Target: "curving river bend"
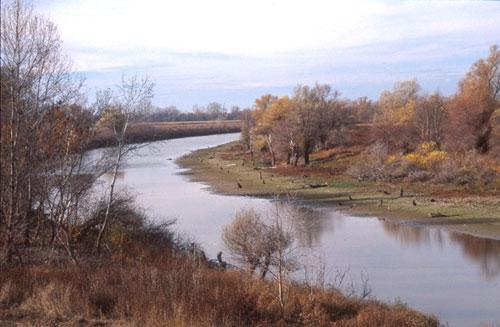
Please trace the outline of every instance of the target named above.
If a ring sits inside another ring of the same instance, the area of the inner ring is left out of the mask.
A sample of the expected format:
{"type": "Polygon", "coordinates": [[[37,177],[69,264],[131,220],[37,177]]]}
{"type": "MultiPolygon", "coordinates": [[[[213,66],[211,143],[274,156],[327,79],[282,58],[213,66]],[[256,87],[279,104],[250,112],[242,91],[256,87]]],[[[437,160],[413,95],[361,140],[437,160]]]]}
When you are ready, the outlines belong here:
{"type": "MultiPolygon", "coordinates": [[[[373,296],[384,301],[400,301],[427,313],[432,313],[451,326],[478,326],[484,323],[500,326],[500,241],[480,238],[451,232],[444,229],[415,227],[382,221],[374,217],[354,217],[327,207],[315,207],[301,211],[309,223],[297,228],[296,233],[302,252],[308,254],[300,257],[304,264],[318,266],[318,261],[325,264],[327,278],[334,278],[338,272],[348,272],[347,284],[359,285],[362,279],[367,278],[373,296]]],[[[231,221],[236,211],[243,208],[252,208],[264,213],[273,207],[271,200],[237,196],[224,196],[209,192],[205,184],[189,181],[187,176],[179,175],[183,170],[174,163],[175,159],[194,150],[214,146],[236,140],[239,134],[223,134],[155,142],[141,149],[129,158],[120,175],[120,186],[135,195],[137,204],[143,208],[149,216],[158,221],[173,218],[177,219],[175,229],[181,234],[201,244],[209,257],[214,257],[219,250],[224,250],[221,239],[222,227],[231,221]]]]}

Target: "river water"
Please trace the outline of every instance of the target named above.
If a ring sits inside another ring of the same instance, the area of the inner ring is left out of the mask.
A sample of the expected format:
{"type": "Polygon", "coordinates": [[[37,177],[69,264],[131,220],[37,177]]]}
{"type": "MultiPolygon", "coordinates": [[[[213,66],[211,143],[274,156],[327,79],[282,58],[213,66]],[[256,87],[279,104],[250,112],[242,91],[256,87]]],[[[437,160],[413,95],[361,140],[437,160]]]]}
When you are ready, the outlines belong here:
{"type": "MultiPolygon", "coordinates": [[[[346,290],[361,290],[366,281],[374,297],[384,301],[405,303],[424,312],[437,315],[442,322],[447,322],[452,326],[465,326],[500,325],[500,241],[460,234],[434,227],[418,227],[392,223],[372,217],[356,217],[337,211],[331,207],[293,208],[301,216],[300,223],[294,224],[294,231],[300,249],[296,259],[306,268],[297,273],[296,278],[318,275],[338,284],[340,275],[346,275],[340,287],[346,290]]],[[[143,208],[150,217],[159,222],[173,218],[177,220],[175,228],[178,233],[200,244],[209,257],[214,257],[219,250],[225,251],[221,239],[222,227],[230,222],[238,210],[252,208],[264,215],[275,207],[272,200],[238,196],[225,196],[211,193],[203,183],[192,182],[175,163],[175,159],[194,150],[218,145],[237,139],[239,134],[218,135],[186,138],[155,142],[141,149],[128,159],[120,175],[119,185],[135,196],[137,204],[143,208]]]]}

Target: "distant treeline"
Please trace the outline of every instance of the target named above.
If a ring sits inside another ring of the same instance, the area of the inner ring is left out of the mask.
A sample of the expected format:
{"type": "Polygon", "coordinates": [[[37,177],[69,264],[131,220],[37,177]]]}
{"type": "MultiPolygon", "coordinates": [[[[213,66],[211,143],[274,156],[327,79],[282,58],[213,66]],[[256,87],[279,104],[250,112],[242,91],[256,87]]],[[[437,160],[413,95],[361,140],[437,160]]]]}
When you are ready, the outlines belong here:
{"type": "Polygon", "coordinates": [[[240,120],[244,110],[242,110],[237,106],[232,106],[229,110],[219,103],[213,102],[205,106],[201,106],[195,105],[190,112],[185,112],[181,111],[174,106],[170,106],[163,108],[154,108],[147,112],[141,114],[137,119],[141,121],[158,122],[187,121],[200,121],[223,120],[240,120]]]}
{"type": "MultiPolygon", "coordinates": [[[[131,124],[127,133],[126,138],[126,143],[138,143],[177,138],[217,134],[241,132],[241,121],[237,120],[229,121],[213,121],[165,122],[161,123],[144,122],[131,124]]],[[[101,128],[96,134],[90,143],[88,148],[97,148],[115,145],[116,139],[111,129],[107,128],[101,128]]]]}

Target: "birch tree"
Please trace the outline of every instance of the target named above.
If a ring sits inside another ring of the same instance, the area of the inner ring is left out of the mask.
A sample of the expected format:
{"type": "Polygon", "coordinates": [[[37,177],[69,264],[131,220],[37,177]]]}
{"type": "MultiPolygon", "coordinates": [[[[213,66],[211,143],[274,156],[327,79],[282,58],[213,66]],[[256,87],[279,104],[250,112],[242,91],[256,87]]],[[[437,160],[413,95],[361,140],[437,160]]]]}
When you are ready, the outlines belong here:
{"type": "Polygon", "coordinates": [[[153,95],[153,91],[154,83],[147,77],[140,79],[136,76],[128,78],[123,76],[116,95],[109,95],[109,92],[103,93],[106,98],[98,98],[97,101],[101,106],[105,107],[103,114],[98,123],[100,127],[108,128],[112,130],[115,141],[115,147],[112,149],[114,154],[114,161],[110,167],[111,173],[111,179],[107,196],[107,205],[103,220],[99,229],[95,247],[97,254],[101,252],[102,241],[108,227],[110,220],[110,211],[114,200],[116,184],[118,173],[121,166],[129,154],[138,149],[141,145],[127,143],[128,128],[131,122],[136,116],[150,108],[153,95]]]}

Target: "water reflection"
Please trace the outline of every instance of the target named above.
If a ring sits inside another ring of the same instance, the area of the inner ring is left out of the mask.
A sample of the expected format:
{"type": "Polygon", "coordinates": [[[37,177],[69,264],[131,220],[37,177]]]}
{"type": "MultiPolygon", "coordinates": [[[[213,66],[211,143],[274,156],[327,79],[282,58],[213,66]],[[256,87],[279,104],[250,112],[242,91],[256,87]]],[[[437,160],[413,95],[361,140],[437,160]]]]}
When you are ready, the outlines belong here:
{"type": "Polygon", "coordinates": [[[461,248],[463,256],[477,264],[485,278],[490,279],[500,276],[500,241],[491,239],[481,238],[462,233],[452,232],[437,228],[432,228],[418,227],[395,223],[385,221],[381,223],[386,234],[399,240],[401,244],[408,246],[415,245],[421,245],[444,246],[446,242],[451,242],[457,245],[461,248]]]}
{"type": "MultiPolygon", "coordinates": [[[[461,234],[451,233],[439,228],[423,228],[392,223],[371,218],[356,217],[324,207],[318,208],[297,203],[290,207],[294,234],[301,249],[301,264],[319,267],[324,263],[330,271],[349,269],[354,279],[365,271],[369,276],[369,283],[373,290],[373,295],[382,300],[393,300],[398,297],[404,302],[423,311],[436,314],[453,326],[473,326],[483,321],[500,323],[500,312],[497,307],[500,302],[500,241],[487,240],[461,234]]],[[[166,142],[155,142],[155,150],[148,147],[140,149],[125,165],[119,183],[121,187],[129,187],[136,197],[138,205],[144,208],[149,216],[160,221],[171,218],[177,218],[176,230],[201,244],[209,257],[215,257],[216,253],[224,249],[221,238],[222,227],[230,223],[237,211],[246,208],[253,208],[264,216],[275,208],[275,202],[264,199],[236,196],[223,196],[208,192],[204,184],[190,182],[186,176],[179,175],[179,168],[173,159],[192,150],[229,142],[238,138],[238,134],[179,139],[166,142]]]]}
{"type": "Polygon", "coordinates": [[[295,237],[297,240],[300,247],[315,248],[320,246],[322,237],[326,233],[333,233],[335,221],[330,219],[325,211],[317,210],[308,207],[300,206],[291,208],[294,212],[291,216],[294,221],[293,222],[295,237]]]}
{"type": "MultiPolygon", "coordinates": [[[[442,248],[458,247],[463,257],[467,258],[479,268],[484,278],[492,280],[500,276],[500,241],[482,238],[450,231],[440,228],[420,227],[383,220],[377,220],[378,224],[386,235],[395,240],[410,251],[414,248],[444,249],[442,248]]],[[[346,219],[354,220],[363,218],[348,217],[339,211],[332,211],[332,208],[321,208],[302,205],[298,202],[278,201],[279,210],[291,220],[290,224],[299,247],[309,255],[322,255],[320,248],[333,239],[333,234],[337,231],[340,237],[350,237],[350,231],[345,228],[346,219]]],[[[276,210],[276,202],[274,202],[271,212],[276,210]]],[[[366,218],[366,220],[376,221],[374,219],[366,218]]]]}
{"type": "Polygon", "coordinates": [[[461,246],[463,255],[473,262],[478,264],[485,278],[492,280],[500,275],[500,241],[496,240],[480,238],[465,234],[457,233],[450,233],[450,239],[455,243],[461,246]]]}
{"type": "Polygon", "coordinates": [[[396,238],[401,244],[406,246],[423,245],[433,243],[442,246],[445,241],[444,231],[440,229],[423,228],[402,224],[385,221],[381,221],[382,226],[385,233],[390,236],[396,238]]]}

